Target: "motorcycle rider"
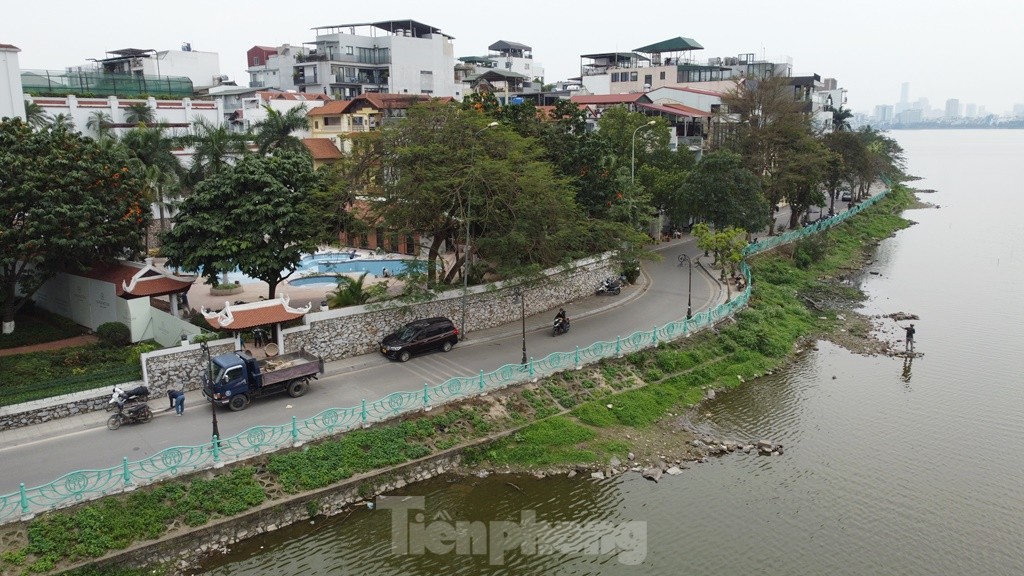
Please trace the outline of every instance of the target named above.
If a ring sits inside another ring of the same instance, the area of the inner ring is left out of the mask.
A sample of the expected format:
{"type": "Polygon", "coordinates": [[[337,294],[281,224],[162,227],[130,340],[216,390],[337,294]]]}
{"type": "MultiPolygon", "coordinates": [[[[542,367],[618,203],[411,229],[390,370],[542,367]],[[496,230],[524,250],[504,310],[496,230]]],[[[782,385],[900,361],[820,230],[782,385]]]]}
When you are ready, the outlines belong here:
{"type": "Polygon", "coordinates": [[[554,324],[555,334],[567,332],[569,328],[569,320],[565,311],[564,308],[560,308],[554,319],[554,324]]]}
{"type": "Polygon", "coordinates": [[[567,315],[564,309],[565,308],[560,308],[558,312],[555,317],[556,320],[560,320],[567,323],[568,321],[567,315]]]}

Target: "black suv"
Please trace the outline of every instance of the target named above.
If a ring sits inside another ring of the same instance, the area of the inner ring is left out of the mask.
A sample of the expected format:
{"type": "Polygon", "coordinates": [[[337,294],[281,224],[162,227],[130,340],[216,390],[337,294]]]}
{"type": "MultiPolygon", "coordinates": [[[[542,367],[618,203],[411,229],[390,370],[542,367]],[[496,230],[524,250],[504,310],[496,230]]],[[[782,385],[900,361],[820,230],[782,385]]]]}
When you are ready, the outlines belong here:
{"type": "Polygon", "coordinates": [[[380,343],[380,350],[387,358],[403,362],[408,361],[413,354],[418,354],[426,350],[437,349],[447,352],[458,342],[458,331],[451,320],[443,317],[437,317],[413,321],[405,325],[400,329],[386,336],[380,343]]]}

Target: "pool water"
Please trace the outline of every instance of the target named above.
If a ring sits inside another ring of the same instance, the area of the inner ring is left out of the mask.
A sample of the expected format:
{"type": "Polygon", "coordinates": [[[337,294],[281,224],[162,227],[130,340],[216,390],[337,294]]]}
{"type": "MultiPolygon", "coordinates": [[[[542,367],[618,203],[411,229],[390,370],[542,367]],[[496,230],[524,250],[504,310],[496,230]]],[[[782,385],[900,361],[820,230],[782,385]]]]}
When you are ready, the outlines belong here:
{"type": "MultiPolygon", "coordinates": [[[[304,256],[298,264],[296,272],[291,275],[287,281],[289,285],[296,286],[319,285],[332,285],[336,283],[335,274],[354,273],[359,274],[366,272],[380,278],[385,267],[393,275],[404,273],[413,265],[414,260],[394,259],[366,259],[357,255],[353,258],[349,252],[331,252],[304,256]]],[[[258,282],[258,279],[254,279],[237,270],[227,274],[229,282],[236,281],[242,284],[258,282]]],[[[424,262],[418,262],[417,266],[425,266],[424,262]]]]}

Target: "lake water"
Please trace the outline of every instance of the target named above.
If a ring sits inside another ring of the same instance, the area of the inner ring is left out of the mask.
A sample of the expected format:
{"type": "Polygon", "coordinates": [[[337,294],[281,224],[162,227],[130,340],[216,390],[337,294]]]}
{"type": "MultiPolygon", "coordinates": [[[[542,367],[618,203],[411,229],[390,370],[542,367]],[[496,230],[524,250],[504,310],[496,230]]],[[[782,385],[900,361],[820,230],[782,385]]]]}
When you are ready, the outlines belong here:
{"type": "MultiPolygon", "coordinates": [[[[921,198],[942,207],[907,212],[917,224],[883,243],[863,280],[866,314],[917,313],[917,349],[925,356],[914,360],[859,356],[827,343],[801,356],[789,370],[728,393],[703,406],[695,424],[730,439],[768,437],[787,446],[784,456],[764,457],[736,454],[712,460],[655,484],[632,473],[605,480],[509,478],[436,480],[404,489],[402,495],[426,496],[426,522],[520,520],[522,510],[534,510],[538,521],[608,522],[620,528],[630,522],[645,522],[646,536],[641,566],[625,564],[622,556],[576,552],[549,555],[505,554],[501,566],[484,557],[455,554],[390,556],[391,512],[362,510],[312,526],[294,527],[246,544],[209,569],[211,574],[597,574],[850,575],[1024,575],[1024,379],[1019,351],[1024,345],[1024,219],[1024,130],[984,131],[950,130],[892,132],[906,150],[910,172],[925,178],[914,185],[938,190],[921,198]]],[[[895,342],[902,335],[890,321],[885,334],[895,342]]]]}

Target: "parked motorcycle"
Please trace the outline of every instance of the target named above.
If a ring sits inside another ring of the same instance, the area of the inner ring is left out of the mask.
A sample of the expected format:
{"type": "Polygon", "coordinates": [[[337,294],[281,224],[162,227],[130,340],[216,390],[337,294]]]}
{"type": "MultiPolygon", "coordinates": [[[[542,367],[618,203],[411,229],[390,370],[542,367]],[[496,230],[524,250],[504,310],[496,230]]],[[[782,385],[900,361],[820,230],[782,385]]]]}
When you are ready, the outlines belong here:
{"type": "Polygon", "coordinates": [[[594,294],[599,295],[609,293],[616,295],[620,294],[622,285],[621,279],[615,278],[604,278],[594,294]]]}
{"type": "Polygon", "coordinates": [[[568,319],[560,317],[555,317],[553,324],[552,336],[557,336],[568,332],[570,328],[570,323],[568,319]]]}
{"type": "Polygon", "coordinates": [[[148,405],[149,389],[143,385],[127,391],[115,386],[110,400],[107,405],[107,411],[117,410],[107,421],[107,427],[111,430],[117,430],[122,424],[133,423],[145,423],[151,420],[153,413],[148,405]]]}

